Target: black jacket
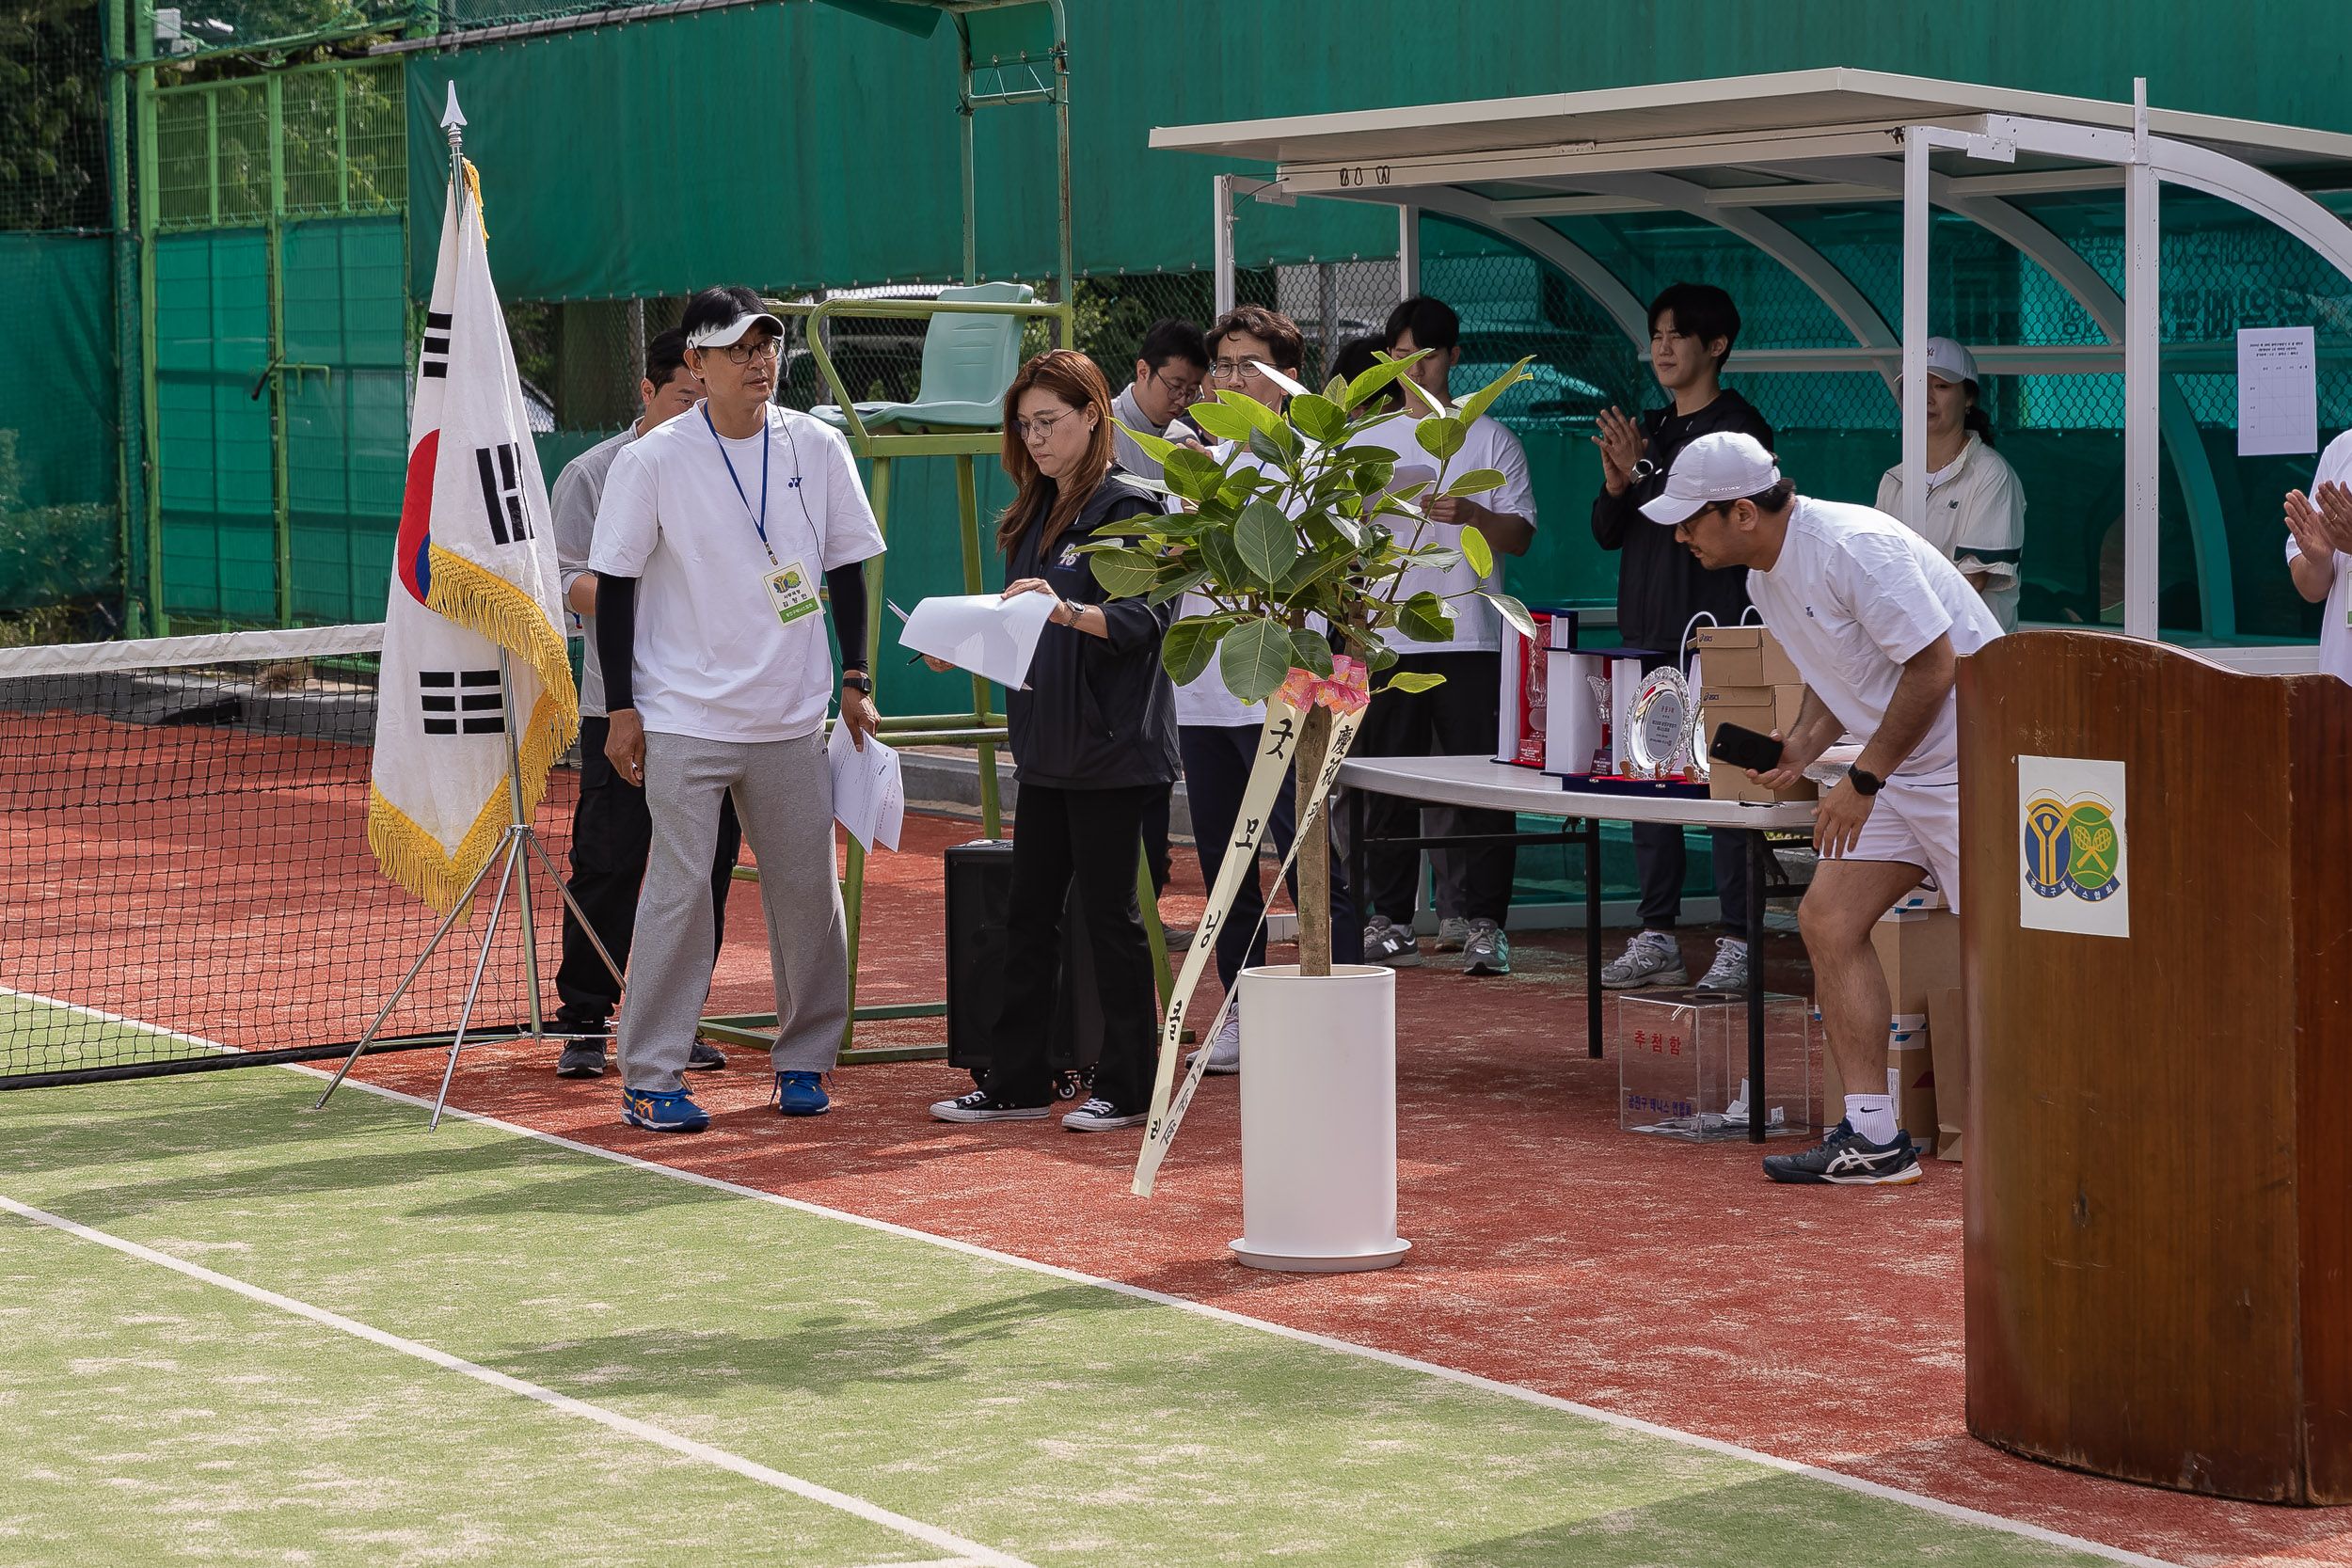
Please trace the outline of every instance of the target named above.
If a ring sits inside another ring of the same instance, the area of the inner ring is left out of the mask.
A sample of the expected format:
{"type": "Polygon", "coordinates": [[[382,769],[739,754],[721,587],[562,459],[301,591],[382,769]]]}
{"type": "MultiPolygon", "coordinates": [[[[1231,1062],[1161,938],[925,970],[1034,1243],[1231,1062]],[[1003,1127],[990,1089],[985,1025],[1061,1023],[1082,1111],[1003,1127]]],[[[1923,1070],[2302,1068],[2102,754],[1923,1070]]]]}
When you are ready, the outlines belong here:
{"type": "Polygon", "coordinates": [[[1008,691],[1006,707],[1018,780],[1065,789],[1100,789],[1172,783],[1180,773],[1173,688],[1161,664],[1162,640],[1176,615],[1176,600],[1152,608],[1137,597],[1105,602],[1082,546],[1104,526],[1160,510],[1154,496],[1127,483],[1123,471],[1114,467],[1056,542],[1051,560],[1040,562],[1042,517],[1052,510],[1051,491],[1038,519],[1025,531],[1007,562],[1008,581],[1043,577],[1067,602],[1102,607],[1109,636],[1102,639],[1063,625],[1045,626],[1029,671],[1028,691],[1008,691]]]}
{"type": "Polygon", "coordinates": [[[1655,472],[1613,497],[1604,488],[1593,505],[1592,531],[1602,549],[1622,550],[1618,603],[1619,631],[1625,645],[1674,653],[1686,626],[1701,610],[1712,613],[1720,625],[1735,626],[1749,606],[1744,568],[1705,569],[1674,536],[1675,530],[1652,522],[1637,509],[1662,491],[1675,455],[1695,436],[1723,430],[1750,434],[1771,451],[1775,434],[1761,415],[1738,391],[1724,390],[1703,408],[1689,416],[1676,417],[1671,405],[1647,411],[1640,421],[1645,443],[1644,456],[1655,465],[1655,472]]]}

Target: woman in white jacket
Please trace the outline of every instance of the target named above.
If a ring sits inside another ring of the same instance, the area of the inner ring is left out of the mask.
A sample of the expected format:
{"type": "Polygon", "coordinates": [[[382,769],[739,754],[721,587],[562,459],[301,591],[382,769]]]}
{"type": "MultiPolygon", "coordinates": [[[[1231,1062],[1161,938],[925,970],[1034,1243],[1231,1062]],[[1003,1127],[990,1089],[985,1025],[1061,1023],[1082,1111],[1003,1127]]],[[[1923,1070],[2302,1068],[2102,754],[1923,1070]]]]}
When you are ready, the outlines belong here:
{"type": "MultiPolygon", "coordinates": [[[[1994,451],[1990,419],[1980,407],[1977,368],[1970,352],[1953,340],[1938,337],[1928,341],[1928,499],[1915,529],[1952,560],[1983,598],[2005,632],[2016,629],[2026,499],[2013,468],[1994,451]]],[[[1877,490],[1876,509],[1902,518],[1900,466],[1886,470],[1877,490]]]]}

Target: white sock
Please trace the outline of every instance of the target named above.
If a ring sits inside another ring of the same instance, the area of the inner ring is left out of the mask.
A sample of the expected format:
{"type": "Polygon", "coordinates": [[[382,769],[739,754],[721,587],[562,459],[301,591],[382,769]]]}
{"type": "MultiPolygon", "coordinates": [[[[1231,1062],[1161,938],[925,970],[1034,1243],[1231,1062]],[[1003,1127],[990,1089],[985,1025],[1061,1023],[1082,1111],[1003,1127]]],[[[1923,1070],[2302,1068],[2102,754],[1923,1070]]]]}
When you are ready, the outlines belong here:
{"type": "Polygon", "coordinates": [[[1898,1130],[1893,1097],[1886,1095],[1849,1095],[1845,1096],[1846,1118],[1860,1135],[1873,1143],[1883,1145],[1892,1141],[1898,1130]]]}
{"type": "Polygon", "coordinates": [[[1727,938],[1720,940],[1727,945],[1727,950],[1740,957],[1744,957],[1749,949],[1745,939],[1727,938]]]}

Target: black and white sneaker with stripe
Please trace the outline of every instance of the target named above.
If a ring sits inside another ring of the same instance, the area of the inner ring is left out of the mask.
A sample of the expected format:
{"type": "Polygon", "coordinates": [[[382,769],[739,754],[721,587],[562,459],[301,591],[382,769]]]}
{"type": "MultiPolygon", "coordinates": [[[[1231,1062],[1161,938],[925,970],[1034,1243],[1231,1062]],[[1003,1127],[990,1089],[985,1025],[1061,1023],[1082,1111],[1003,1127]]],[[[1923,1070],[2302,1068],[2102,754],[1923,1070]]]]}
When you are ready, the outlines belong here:
{"type": "Polygon", "coordinates": [[[1899,1129],[1891,1142],[1882,1145],[1863,1137],[1848,1120],[1841,1120],[1819,1146],[1795,1154],[1766,1156],[1762,1162],[1765,1174],[1775,1182],[1798,1184],[1912,1184],[1921,1180],[1922,1170],[1908,1134],[1899,1129]]]}

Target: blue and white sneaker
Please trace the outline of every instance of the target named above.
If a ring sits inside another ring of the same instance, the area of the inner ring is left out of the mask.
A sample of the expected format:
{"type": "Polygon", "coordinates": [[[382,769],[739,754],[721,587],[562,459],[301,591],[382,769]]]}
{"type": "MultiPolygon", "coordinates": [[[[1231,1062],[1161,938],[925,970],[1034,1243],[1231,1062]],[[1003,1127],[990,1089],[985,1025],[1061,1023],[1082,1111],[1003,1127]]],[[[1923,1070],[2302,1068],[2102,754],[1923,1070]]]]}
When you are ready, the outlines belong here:
{"type": "Polygon", "coordinates": [[[624,1119],[627,1124],[647,1130],[669,1132],[698,1132],[708,1127],[710,1117],[683,1091],[662,1092],[635,1090],[624,1087],[624,1119]]]}
{"type": "Polygon", "coordinates": [[[1801,1184],[1912,1184],[1921,1180],[1922,1170],[1908,1134],[1899,1129],[1891,1142],[1882,1145],[1861,1136],[1849,1120],[1842,1119],[1816,1148],[1793,1154],[1767,1156],[1762,1162],[1765,1174],[1775,1182],[1801,1184]]]}
{"type": "Polygon", "coordinates": [[[823,1086],[819,1073],[806,1069],[776,1072],[776,1083],[771,1102],[782,1115],[789,1117],[808,1117],[825,1114],[830,1108],[830,1099],[823,1086]]]}

